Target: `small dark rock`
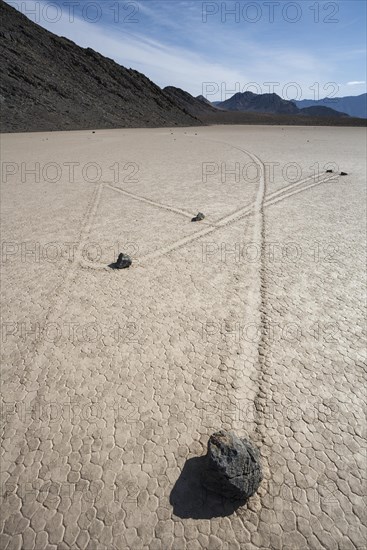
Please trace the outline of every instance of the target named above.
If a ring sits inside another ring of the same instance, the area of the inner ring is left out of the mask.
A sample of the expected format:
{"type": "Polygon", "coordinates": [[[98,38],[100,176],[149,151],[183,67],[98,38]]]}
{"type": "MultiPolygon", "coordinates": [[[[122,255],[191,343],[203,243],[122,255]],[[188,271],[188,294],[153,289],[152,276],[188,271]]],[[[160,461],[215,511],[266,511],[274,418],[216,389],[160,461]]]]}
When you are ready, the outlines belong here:
{"type": "Polygon", "coordinates": [[[341,171],[340,176],[346,176],[349,175],[345,172],[342,172],[341,171]]]}
{"type": "Polygon", "coordinates": [[[95,131],[92,131],[93,134],[95,134],[95,131]]]}
{"type": "Polygon", "coordinates": [[[129,256],[122,253],[120,253],[118,257],[117,261],[114,265],[114,268],[117,269],[121,269],[128,268],[131,266],[132,262],[131,258],[129,256]]]}
{"type": "Polygon", "coordinates": [[[205,217],[206,216],[202,213],[200,212],[190,221],[194,222],[203,220],[205,217]]]}
{"type": "Polygon", "coordinates": [[[328,169],[327,171],[326,169],[326,173],[333,173],[333,170],[332,169],[328,169]]]}
{"type": "Polygon", "coordinates": [[[203,485],[210,491],[220,494],[228,499],[245,501],[256,492],[262,480],[262,471],[259,452],[246,438],[239,438],[235,434],[221,430],[210,437],[208,444],[208,448],[206,458],[206,466],[201,479],[203,485]]]}

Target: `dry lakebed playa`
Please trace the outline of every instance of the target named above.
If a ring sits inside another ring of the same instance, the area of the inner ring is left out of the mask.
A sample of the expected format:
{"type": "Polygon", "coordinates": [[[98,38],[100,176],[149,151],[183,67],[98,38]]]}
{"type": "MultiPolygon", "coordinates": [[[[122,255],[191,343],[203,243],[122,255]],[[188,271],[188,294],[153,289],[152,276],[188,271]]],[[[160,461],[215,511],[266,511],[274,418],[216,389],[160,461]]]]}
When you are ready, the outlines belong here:
{"type": "Polygon", "coordinates": [[[365,356],[363,291],[365,283],[366,137],[364,128],[227,126],[183,128],[133,129],[10,134],[2,134],[2,382],[2,500],[0,550],[170,550],[322,550],[361,550],[366,548],[365,505],[366,483],[365,422],[365,356]],[[209,436],[222,428],[251,439],[260,451],[264,477],[257,492],[243,505],[226,500],[202,487],[200,458],[205,455],[209,436]],[[111,269],[120,252],[133,258],[129,269],[111,269]],[[206,218],[191,223],[200,211],[206,218]]]}

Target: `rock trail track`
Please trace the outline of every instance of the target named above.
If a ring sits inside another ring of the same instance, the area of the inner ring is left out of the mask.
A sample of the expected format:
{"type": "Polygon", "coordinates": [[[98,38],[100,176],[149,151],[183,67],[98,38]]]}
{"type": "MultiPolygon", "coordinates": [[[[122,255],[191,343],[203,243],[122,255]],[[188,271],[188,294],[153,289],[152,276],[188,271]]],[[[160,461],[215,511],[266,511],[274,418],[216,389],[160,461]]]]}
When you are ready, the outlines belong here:
{"type": "MultiPolygon", "coordinates": [[[[139,256],[133,268],[123,273],[124,281],[104,265],[86,261],[82,254],[83,245],[88,242],[106,190],[124,196],[143,206],[189,219],[196,214],[120,188],[106,181],[95,185],[81,222],[76,253],[64,270],[62,279],[47,296],[46,323],[77,319],[82,310],[84,320],[107,325],[111,317],[126,327],[131,319],[138,329],[138,340],[121,341],[108,334],[96,342],[60,341],[56,347],[45,335],[12,354],[16,361],[4,374],[3,425],[1,550],[141,550],[248,550],[365,549],[365,460],[362,421],[363,401],[363,368],[358,343],[348,329],[330,341],[305,334],[305,310],[313,327],[327,304],[326,322],[333,323],[346,319],[349,310],[342,289],[332,296],[328,264],[310,266],[319,276],[312,289],[316,304],[311,306],[307,288],[297,286],[311,269],[305,256],[298,262],[270,262],[266,246],[282,233],[282,216],[296,215],[293,201],[287,213],[288,201],[333,183],[337,187],[345,184],[333,176],[307,177],[269,193],[265,162],[248,150],[226,142],[200,138],[204,141],[228,146],[258,164],[260,178],[252,197],[237,209],[217,219],[208,219],[194,232],[139,256]],[[202,491],[195,458],[204,454],[209,434],[217,428],[233,429],[240,435],[248,435],[259,446],[264,466],[264,480],[258,493],[240,509],[202,491]],[[228,262],[218,280],[212,267],[197,263],[190,246],[209,236],[229,242],[251,243],[261,252],[257,262],[228,262]],[[268,326],[284,327],[285,323],[301,326],[301,334],[290,340],[274,337],[268,326]],[[258,327],[250,339],[237,338],[237,323],[258,327]],[[209,311],[214,330],[203,333],[209,311]]],[[[347,289],[348,271],[342,260],[333,266],[335,276],[347,289]]],[[[305,228],[304,242],[312,241],[305,228]]]]}

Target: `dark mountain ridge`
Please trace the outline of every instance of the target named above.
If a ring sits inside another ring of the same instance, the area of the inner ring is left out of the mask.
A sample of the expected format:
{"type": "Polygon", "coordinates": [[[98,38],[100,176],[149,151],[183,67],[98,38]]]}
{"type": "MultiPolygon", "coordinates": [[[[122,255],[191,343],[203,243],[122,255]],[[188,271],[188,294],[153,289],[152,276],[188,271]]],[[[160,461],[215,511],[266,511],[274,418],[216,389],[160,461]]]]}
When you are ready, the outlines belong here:
{"type": "Polygon", "coordinates": [[[298,109],[294,103],[283,99],[275,93],[263,94],[258,94],[248,91],[243,93],[239,92],[227,100],[219,104],[220,108],[233,111],[244,111],[268,113],[287,114],[293,114],[298,112],[298,109]]]}
{"type": "Polygon", "coordinates": [[[225,101],[215,104],[218,108],[230,111],[251,112],[278,114],[298,115],[308,116],[325,116],[332,117],[349,116],[344,113],[337,112],[330,108],[324,107],[316,107],[311,109],[301,109],[292,101],[286,100],[274,93],[264,94],[258,94],[248,91],[243,93],[239,92],[235,94],[230,98],[225,101]]]}

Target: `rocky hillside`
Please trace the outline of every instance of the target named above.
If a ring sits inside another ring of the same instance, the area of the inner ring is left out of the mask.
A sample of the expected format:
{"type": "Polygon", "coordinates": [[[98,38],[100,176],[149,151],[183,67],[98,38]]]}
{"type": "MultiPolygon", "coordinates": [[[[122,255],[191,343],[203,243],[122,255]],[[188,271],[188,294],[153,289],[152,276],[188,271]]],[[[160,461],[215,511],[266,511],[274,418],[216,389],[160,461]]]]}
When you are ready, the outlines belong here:
{"type": "Polygon", "coordinates": [[[180,126],[200,125],[200,121],[186,112],[156,85],[142,74],[134,70],[125,68],[89,48],[85,49],[66,39],[57,36],[38,26],[12,7],[0,0],[0,15],[2,24],[0,32],[0,58],[2,78],[0,79],[1,131],[42,131],[98,128],[180,126]]]}
{"type": "Polygon", "coordinates": [[[215,107],[209,100],[202,95],[198,95],[197,97],[196,95],[196,99],[210,106],[215,107]]]}
{"type": "Polygon", "coordinates": [[[199,117],[204,114],[216,112],[218,110],[208,102],[206,102],[205,98],[202,99],[196,98],[189,93],[179,88],[171,86],[167,86],[163,91],[167,94],[169,98],[180,106],[183,110],[187,111],[191,115],[199,117]]]}

